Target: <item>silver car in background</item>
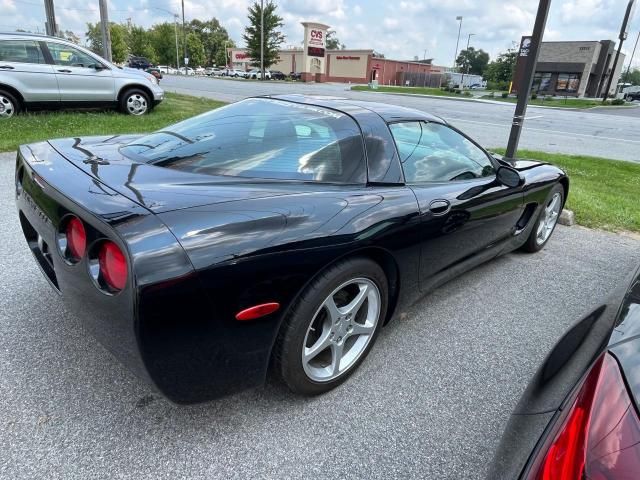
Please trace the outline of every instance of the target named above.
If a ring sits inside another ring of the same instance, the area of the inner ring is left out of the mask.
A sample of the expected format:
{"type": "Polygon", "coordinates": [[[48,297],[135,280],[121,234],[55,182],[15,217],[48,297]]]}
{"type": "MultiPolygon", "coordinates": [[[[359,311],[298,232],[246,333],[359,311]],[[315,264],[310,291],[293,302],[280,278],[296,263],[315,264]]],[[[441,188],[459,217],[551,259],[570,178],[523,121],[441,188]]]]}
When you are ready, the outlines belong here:
{"type": "Polygon", "coordinates": [[[120,68],[88,50],[65,40],[42,35],[18,33],[0,33],[0,118],[8,118],[25,109],[52,108],[116,107],[126,114],[143,115],[164,99],[164,92],[153,75],[143,72],[120,68]]]}

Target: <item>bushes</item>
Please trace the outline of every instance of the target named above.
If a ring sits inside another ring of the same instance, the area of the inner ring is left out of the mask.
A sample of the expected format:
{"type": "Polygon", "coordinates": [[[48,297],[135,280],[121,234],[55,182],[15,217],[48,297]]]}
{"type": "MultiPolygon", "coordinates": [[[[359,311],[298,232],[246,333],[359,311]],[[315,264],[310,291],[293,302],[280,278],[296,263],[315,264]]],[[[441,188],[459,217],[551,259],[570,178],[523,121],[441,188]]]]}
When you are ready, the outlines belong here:
{"type": "Polygon", "coordinates": [[[509,90],[509,82],[501,81],[497,82],[493,81],[488,81],[486,87],[489,90],[509,90]]]}
{"type": "Polygon", "coordinates": [[[532,93],[531,95],[531,99],[534,100],[536,100],[538,97],[536,93],[532,93]]]}
{"type": "Polygon", "coordinates": [[[615,99],[611,101],[611,105],[624,105],[625,103],[626,102],[622,99],[615,99]]]}
{"type": "Polygon", "coordinates": [[[503,92],[501,95],[502,98],[508,98],[509,95],[508,92],[503,92]]]}

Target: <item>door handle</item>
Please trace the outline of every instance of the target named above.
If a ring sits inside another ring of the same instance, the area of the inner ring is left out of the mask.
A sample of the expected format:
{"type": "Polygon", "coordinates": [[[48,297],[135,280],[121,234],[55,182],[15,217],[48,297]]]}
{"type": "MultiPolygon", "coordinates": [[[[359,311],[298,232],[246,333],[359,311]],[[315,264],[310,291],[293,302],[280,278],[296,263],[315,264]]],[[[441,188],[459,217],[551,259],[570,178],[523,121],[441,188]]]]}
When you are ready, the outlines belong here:
{"type": "Polygon", "coordinates": [[[440,199],[436,199],[438,200],[434,200],[430,203],[428,208],[431,213],[436,216],[440,216],[445,214],[450,211],[451,206],[450,202],[446,200],[440,199]]]}
{"type": "Polygon", "coordinates": [[[59,71],[57,72],[67,73],[71,73],[71,70],[65,69],[60,69],[56,71],[59,71]]]}
{"type": "Polygon", "coordinates": [[[15,67],[7,65],[0,65],[0,69],[15,69],[15,67]]]}

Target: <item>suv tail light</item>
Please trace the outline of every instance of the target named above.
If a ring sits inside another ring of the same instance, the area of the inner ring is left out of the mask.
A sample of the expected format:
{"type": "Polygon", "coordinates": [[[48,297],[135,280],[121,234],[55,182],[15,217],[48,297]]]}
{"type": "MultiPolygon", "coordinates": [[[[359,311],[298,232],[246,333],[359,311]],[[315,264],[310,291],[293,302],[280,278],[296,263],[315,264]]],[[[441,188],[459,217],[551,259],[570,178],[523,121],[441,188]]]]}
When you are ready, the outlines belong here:
{"type": "Polygon", "coordinates": [[[640,420],[633,401],[628,392],[618,364],[611,354],[603,354],[594,364],[577,392],[567,406],[538,453],[526,478],[528,480],[581,480],[586,478],[596,480],[610,480],[637,479],[640,471],[640,420]]]}
{"type": "Polygon", "coordinates": [[[127,266],[125,256],[119,247],[113,241],[104,241],[101,245],[98,253],[99,269],[102,278],[107,286],[114,291],[119,291],[123,289],[126,283],[127,277],[127,266]]]}
{"type": "Polygon", "coordinates": [[[86,251],[87,238],[85,229],[83,223],[79,218],[74,216],[67,221],[65,230],[66,244],[68,251],[67,255],[71,260],[78,261],[83,257],[86,251]]]}

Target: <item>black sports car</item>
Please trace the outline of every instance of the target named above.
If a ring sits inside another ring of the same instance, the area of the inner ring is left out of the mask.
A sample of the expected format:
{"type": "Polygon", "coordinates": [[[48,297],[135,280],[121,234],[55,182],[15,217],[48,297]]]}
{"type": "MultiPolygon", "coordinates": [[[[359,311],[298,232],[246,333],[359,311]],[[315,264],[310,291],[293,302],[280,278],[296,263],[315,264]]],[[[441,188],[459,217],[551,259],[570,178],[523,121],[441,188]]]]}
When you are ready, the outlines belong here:
{"type": "Polygon", "coordinates": [[[518,247],[533,252],[542,248],[552,233],[568,192],[568,177],[553,165],[529,161],[506,162],[486,151],[442,119],[412,109],[350,100],[291,95],[251,98],[190,119],[147,135],[60,139],[20,147],[16,167],[16,194],[20,221],[29,246],[49,282],[110,351],[174,402],[197,402],[264,383],[269,365],[293,391],[308,394],[321,393],[343,382],[365,358],[382,326],[425,292],[479,264],[518,247]]]}
{"type": "Polygon", "coordinates": [[[593,479],[628,480],[640,478],[640,418],[638,414],[640,405],[640,269],[634,275],[630,285],[626,284],[606,302],[598,305],[566,333],[549,354],[528,386],[508,424],[488,477],[492,480],[550,480],[554,479],[571,480],[593,479]]]}

